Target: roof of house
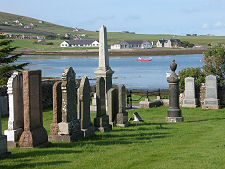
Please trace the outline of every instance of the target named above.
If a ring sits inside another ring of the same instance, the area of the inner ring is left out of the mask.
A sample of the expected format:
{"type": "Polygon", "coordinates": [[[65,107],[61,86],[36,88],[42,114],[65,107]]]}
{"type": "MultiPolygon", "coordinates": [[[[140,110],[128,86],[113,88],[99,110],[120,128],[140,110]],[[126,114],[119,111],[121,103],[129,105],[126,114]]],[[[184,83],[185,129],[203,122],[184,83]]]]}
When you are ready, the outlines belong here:
{"type": "Polygon", "coordinates": [[[163,40],[165,39],[161,40],[157,40],[161,43],[165,43],[169,40],[163,40]]]}
{"type": "Polygon", "coordinates": [[[180,39],[170,39],[171,42],[181,42],[180,39]]]}
{"type": "Polygon", "coordinates": [[[80,39],[76,40],[71,40],[65,41],[70,45],[86,45],[91,44],[95,41],[99,42],[99,40],[97,39],[80,39]]]}
{"type": "Polygon", "coordinates": [[[140,45],[146,42],[147,42],[151,43],[147,40],[127,40],[125,41],[121,41],[117,43],[113,43],[112,45],[114,45],[124,43],[124,42],[129,44],[130,45],[136,45],[136,44],[140,45]]]}

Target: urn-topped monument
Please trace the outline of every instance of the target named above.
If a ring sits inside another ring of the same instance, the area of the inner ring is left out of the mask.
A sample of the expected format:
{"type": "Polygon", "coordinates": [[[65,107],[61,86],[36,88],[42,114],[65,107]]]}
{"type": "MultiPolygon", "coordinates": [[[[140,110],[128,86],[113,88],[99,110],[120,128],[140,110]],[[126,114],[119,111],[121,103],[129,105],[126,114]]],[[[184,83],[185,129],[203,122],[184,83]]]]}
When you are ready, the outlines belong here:
{"type": "Polygon", "coordinates": [[[175,71],[177,67],[177,63],[176,65],[175,61],[174,59],[170,65],[170,68],[172,72],[170,76],[166,78],[169,84],[169,105],[168,114],[166,120],[166,121],[171,122],[182,122],[183,120],[182,113],[181,115],[181,110],[179,106],[179,83],[180,79],[179,78],[175,72],[175,71]]]}

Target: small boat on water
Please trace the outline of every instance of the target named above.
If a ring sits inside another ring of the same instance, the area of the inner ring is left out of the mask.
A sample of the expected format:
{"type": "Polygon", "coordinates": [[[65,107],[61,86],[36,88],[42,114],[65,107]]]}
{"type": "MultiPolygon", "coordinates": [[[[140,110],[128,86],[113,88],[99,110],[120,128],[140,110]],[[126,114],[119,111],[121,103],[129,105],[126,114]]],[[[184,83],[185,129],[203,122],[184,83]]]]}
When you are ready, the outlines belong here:
{"type": "Polygon", "coordinates": [[[143,59],[140,57],[135,60],[140,61],[151,61],[153,59],[151,57],[144,59],[143,59]]]}

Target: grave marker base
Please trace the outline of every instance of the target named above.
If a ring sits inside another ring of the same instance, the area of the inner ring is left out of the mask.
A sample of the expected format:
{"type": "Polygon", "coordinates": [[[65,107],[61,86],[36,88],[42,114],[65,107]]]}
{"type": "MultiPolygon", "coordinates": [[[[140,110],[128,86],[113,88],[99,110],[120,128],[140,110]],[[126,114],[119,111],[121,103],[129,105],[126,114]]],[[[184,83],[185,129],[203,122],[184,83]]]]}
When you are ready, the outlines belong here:
{"type": "Polygon", "coordinates": [[[183,122],[184,120],[184,118],[182,117],[166,117],[166,121],[169,122],[183,122]]]}

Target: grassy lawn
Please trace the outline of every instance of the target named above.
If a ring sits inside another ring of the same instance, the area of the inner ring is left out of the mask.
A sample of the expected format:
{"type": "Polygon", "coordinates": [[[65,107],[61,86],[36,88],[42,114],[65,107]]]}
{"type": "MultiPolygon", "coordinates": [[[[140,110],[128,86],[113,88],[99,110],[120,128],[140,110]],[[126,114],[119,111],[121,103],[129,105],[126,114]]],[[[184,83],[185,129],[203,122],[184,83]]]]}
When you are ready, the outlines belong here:
{"type": "MultiPolygon", "coordinates": [[[[49,148],[16,148],[8,150],[13,153],[11,158],[1,160],[0,167],[5,169],[20,168],[78,168],[87,169],[91,168],[102,169],[110,168],[121,169],[139,168],[164,169],[219,169],[225,168],[225,109],[215,110],[203,110],[200,108],[193,109],[189,108],[182,108],[183,117],[185,121],[181,123],[169,123],[165,122],[168,107],[162,107],[158,108],[144,109],[129,110],[129,117],[131,117],[133,112],[137,111],[144,120],[144,123],[131,123],[131,127],[123,128],[114,127],[112,132],[102,133],[97,132],[95,137],[91,139],[70,143],[53,142],[53,146],[49,148]]],[[[48,132],[52,117],[52,111],[47,109],[44,113],[44,125],[48,132]]],[[[7,126],[7,118],[2,118],[2,124],[4,130],[7,126]]],[[[95,116],[92,113],[92,118],[95,116]]]]}

